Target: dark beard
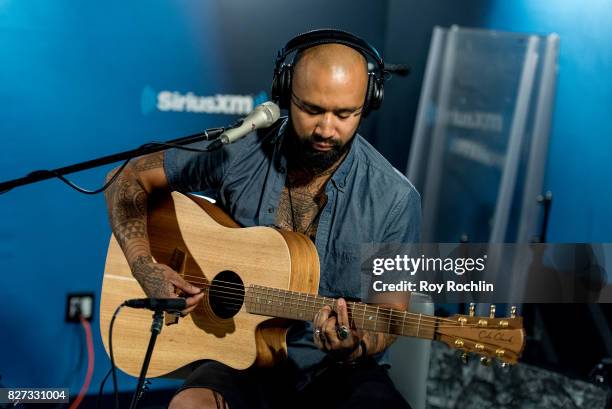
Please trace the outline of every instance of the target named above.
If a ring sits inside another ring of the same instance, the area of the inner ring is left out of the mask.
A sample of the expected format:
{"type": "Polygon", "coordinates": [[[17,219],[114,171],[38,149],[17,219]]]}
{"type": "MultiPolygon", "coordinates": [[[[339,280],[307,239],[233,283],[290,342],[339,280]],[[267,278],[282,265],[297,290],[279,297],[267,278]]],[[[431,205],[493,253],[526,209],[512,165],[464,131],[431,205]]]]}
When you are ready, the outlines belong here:
{"type": "Polygon", "coordinates": [[[342,144],[338,141],[325,139],[315,135],[307,139],[301,139],[296,135],[292,125],[289,125],[284,140],[285,152],[290,162],[292,167],[302,167],[314,176],[324,173],[332,167],[350,148],[353,137],[349,142],[342,144]],[[317,151],[312,145],[313,142],[324,142],[333,146],[329,151],[317,151]]]}

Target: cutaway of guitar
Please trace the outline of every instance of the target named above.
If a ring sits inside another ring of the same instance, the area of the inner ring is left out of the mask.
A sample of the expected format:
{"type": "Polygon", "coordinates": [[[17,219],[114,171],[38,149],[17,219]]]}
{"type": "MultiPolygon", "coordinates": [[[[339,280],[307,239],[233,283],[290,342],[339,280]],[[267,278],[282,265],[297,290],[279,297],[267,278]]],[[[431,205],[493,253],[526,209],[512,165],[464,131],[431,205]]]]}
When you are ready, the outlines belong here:
{"type": "MultiPolygon", "coordinates": [[[[286,335],[290,320],[312,320],[315,313],[324,305],[334,305],[335,300],[316,295],[319,282],[319,259],[314,245],[305,235],[264,227],[241,228],[221,210],[202,198],[174,192],[149,206],[148,232],[154,259],[170,266],[205,293],[204,300],[188,317],[166,316],[165,325],[158,338],[148,371],[148,377],[165,376],[198,360],[213,359],[238,369],[244,369],[254,365],[271,367],[287,357],[286,335]]],[[[506,363],[515,363],[524,348],[524,334],[521,317],[483,319],[464,316],[442,318],[349,302],[348,307],[352,325],[360,328],[442,341],[451,347],[499,359],[506,363]]],[[[100,327],[105,347],[108,353],[108,331],[113,312],[124,300],[146,296],[135,279],[116,240],[111,237],[104,274],[100,307],[100,327]]],[[[117,366],[129,375],[138,376],[150,336],[151,311],[125,309],[117,316],[113,333],[113,350],[117,366]]]]}

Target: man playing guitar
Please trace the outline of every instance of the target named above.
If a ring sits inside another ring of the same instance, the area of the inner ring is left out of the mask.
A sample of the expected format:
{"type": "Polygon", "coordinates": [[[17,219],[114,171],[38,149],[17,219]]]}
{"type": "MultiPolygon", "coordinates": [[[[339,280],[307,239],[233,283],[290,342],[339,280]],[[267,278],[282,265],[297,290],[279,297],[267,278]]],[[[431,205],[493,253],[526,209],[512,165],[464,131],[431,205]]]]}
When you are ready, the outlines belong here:
{"type": "MultiPolygon", "coordinates": [[[[410,182],[389,164],[357,131],[362,117],[379,106],[382,100],[383,64],[376,50],[362,40],[348,33],[335,30],[317,30],[292,39],[278,55],[272,94],[289,115],[264,131],[254,132],[241,140],[212,153],[194,153],[175,149],[142,157],[129,164],[106,193],[111,227],[135,277],[148,296],[160,298],[176,297],[177,288],[186,297],[187,307],[182,313],[189,314],[204,300],[204,294],[167,265],[154,262],[147,233],[147,205],[152,196],[173,191],[187,192],[214,191],[220,206],[242,226],[272,226],[305,234],[315,243],[320,259],[321,272],[319,294],[338,299],[334,307],[326,306],[317,312],[312,322],[297,322],[288,335],[289,363],[282,368],[263,370],[255,368],[240,372],[215,361],[207,361],[192,373],[170,404],[171,409],[192,408],[298,406],[321,407],[408,408],[386,373],[385,349],[396,339],[393,335],[351,328],[345,299],[360,299],[360,276],[356,268],[360,243],[406,243],[418,241],[420,225],[420,197],[410,182]],[[378,73],[367,73],[367,57],[377,60],[378,73]],[[297,52],[292,65],[282,63],[290,52],[297,52]]],[[[408,298],[382,304],[402,311],[407,309],[408,298]]]]}

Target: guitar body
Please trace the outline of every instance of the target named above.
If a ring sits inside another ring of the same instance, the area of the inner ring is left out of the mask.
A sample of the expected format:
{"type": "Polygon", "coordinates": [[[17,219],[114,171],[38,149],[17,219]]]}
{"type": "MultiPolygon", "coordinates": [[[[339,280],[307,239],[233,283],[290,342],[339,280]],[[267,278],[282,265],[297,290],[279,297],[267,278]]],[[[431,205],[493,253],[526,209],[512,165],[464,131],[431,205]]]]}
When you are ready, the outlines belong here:
{"type": "MultiPolygon", "coordinates": [[[[246,311],[244,289],[253,284],[311,294],[317,294],[319,279],[319,260],[313,243],[304,235],[263,227],[241,228],[219,209],[204,199],[175,192],[149,206],[148,232],[153,256],[157,262],[170,265],[192,284],[203,289],[205,296],[203,301],[189,316],[178,319],[166,315],[166,323],[158,337],[147,376],[154,377],[167,375],[198,360],[213,359],[237,369],[244,369],[254,365],[271,366],[287,356],[286,335],[289,321],[264,315],[251,314],[246,311]],[[215,291],[219,294],[231,294],[232,298],[215,296],[215,291]]],[[[123,253],[113,236],[110,241],[103,280],[100,308],[100,327],[105,347],[108,353],[108,331],[113,312],[124,300],[146,297],[138,282],[134,279],[123,253]]],[[[113,349],[116,365],[129,375],[138,376],[149,340],[152,317],[152,311],[124,308],[116,319],[113,334],[113,349]]]]}

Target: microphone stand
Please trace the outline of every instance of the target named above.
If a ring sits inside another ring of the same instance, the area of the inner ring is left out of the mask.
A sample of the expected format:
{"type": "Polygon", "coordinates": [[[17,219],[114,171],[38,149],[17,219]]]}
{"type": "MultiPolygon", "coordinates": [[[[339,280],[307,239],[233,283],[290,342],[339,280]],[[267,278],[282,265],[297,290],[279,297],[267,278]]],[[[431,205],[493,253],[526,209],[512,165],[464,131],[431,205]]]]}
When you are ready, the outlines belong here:
{"type": "Polygon", "coordinates": [[[136,388],[130,405],[130,409],[136,409],[139,400],[141,396],[143,386],[145,381],[146,375],[152,354],[158,334],[160,333],[163,325],[163,319],[164,315],[162,310],[154,311],[151,329],[151,335],[150,339],[143,363],[136,388]]]}
{"type": "Polygon", "coordinates": [[[5,181],[0,183],[0,194],[4,193],[16,187],[34,183],[44,180],[50,179],[55,177],[101,166],[123,160],[129,159],[167,149],[168,147],[162,144],[186,145],[205,140],[210,140],[217,137],[225,131],[225,128],[212,128],[202,132],[172,140],[163,143],[159,145],[155,144],[146,144],[139,148],[126,151],[63,167],[50,171],[45,170],[32,172],[21,178],[5,181]]]}

